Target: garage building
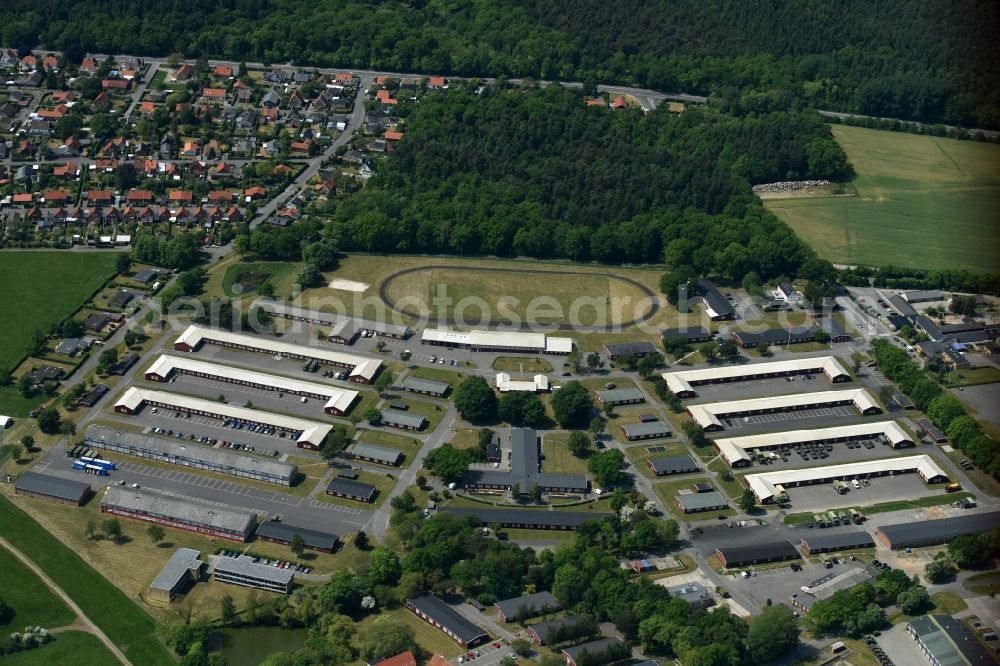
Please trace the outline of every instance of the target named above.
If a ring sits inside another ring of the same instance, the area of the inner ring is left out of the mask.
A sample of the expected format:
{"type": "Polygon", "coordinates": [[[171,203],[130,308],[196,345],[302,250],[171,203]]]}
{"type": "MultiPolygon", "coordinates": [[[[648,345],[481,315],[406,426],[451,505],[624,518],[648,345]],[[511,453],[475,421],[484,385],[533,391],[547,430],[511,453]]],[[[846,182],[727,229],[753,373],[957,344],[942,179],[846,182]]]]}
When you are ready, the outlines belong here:
{"type": "Polygon", "coordinates": [[[362,442],[357,442],[351,451],[351,453],[355,459],[361,460],[387,466],[394,466],[398,465],[403,455],[401,451],[397,449],[370,444],[362,442]]]}
{"type": "Polygon", "coordinates": [[[801,556],[792,543],[787,540],[732,547],[719,548],[714,552],[726,568],[749,566],[759,564],[797,559],[801,556]]]}
{"type": "Polygon", "coordinates": [[[400,386],[401,389],[415,393],[437,397],[444,397],[450,389],[450,385],[444,382],[408,376],[400,386]]]}
{"type": "Polygon", "coordinates": [[[657,476],[666,476],[676,474],[681,474],[699,471],[699,468],[690,456],[682,455],[647,459],[647,467],[657,476]]]}
{"type": "Polygon", "coordinates": [[[375,486],[359,481],[335,477],[329,482],[325,494],[368,503],[372,502],[377,491],[375,486]]]}
{"type": "Polygon", "coordinates": [[[158,491],[113,485],[106,490],[101,502],[101,512],[158,524],[240,542],[248,542],[257,524],[257,516],[254,512],[242,511],[158,491]]]}
{"type": "Polygon", "coordinates": [[[15,483],[15,494],[67,505],[80,506],[94,493],[91,486],[85,482],[62,478],[56,476],[28,471],[21,474],[15,483]]]}
{"type": "Polygon", "coordinates": [[[851,380],[851,375],[834,356],[819,357],[725,366],[661,373],[669,391],[682,398],[698,395],[694,387],[707,384],[747,381],[761,379],[823,373],[833,383],[846,382],[851,380]]]}
{"type": "Polygon", "coordinates": [[[626,423],[620,424],[620,428],[623,434],[628,441],[646,440],[650,439],[665,438],[670,436],[671,432],[665,423],[659,420],[653,420],[636,423],[626,423]]]}
{"type": "Polygon", "coordinates": [[[221,473],[243,478],[289,487],[298,475],[296,465],[258,456],[243,455],[227,449],[220,449],[191,442],[149,435],[92,424],[84,431],[83,443],[92,447],[148,459],[157,460],[189,468],[221,473]]]}
{"type": "Polygon", "coordinates": [[[808,485],[831,483],[836,480],[862,479],[911,473],[917,473],[925,483],[935,483],[947,481],[948,477],[932,458],[928,454],[902,457],[798,469],[777,470],[742,476],[743,484],[752,489],[759,503],[770,503],[775,501],[780,493],[776,487],[781,486],[787,488],[808,485]]]}
{"type": "Polygon", "coordinates": [[[244,423],[265,425],[281,431],[295,434],[297,438],[296,443],[298,447],[315,450],[319,449],[332,428],[330,424],[322,424],[293,417],[260,411],[204,399],[196,398],[154,390],[130,387],[119,399],[114,408],[116,412],[132,415],[136,414],[146,405],[225,420],[232,420],[244,423]]]}
{"type": "Polygon", "coordinates": [[[895,449],[913,447],[914,443],[911,436],[894,421],[883,421],[817,429],[785,431],[714,440],[714,446],[730,467],[742,467],[751,465],[755,451],[785,448],[792,448],[808,444],[823,444],[871,440],[884,441],[895,449]]]}
{"type": "Polygon", "coordinates": [[[332,533],[300,527],[287,523],[270,520],[261,523],[256,532],[257,539],[286,545],[290,545],[295,535],[301,536],[305,548],[322,552],[332,553],[339,542],[339,536],[332,533]]]}
{"type": "Polygon", "coordinates": [[[596,398],[602,404],[616,406],[620,405],[637,404],[645,402],[643,394],[636,388],[630,388],[604,390],[595,391],[596,398]]]}
{"type": "Polygon", "coordinates": [[[324,413],[341,416],[347,413],[359,394],[356,390],[341,389],[331,385],[299,380],[191,358],[166,355],[161,355],[144,374],[147,381],[168,382],[170,378],[178,374],[186,375],[263,390],[286,393],[324,401],[324,413]]]}
{"type": "Polygon", "coordinates": [[[713,490],[708,492],[703,492],[683,494],[679,494],[675,496],[674,501],[677,507],[684,513],[694,513],[704,511],[713,511],[727,509],[728,504],[724,497],[717,491],[713,490]]]}
{"type": "Polygon", "coordinates": [[[389,408],[382,410],[382,424],[397,428],[416,431],[422,429],[426,422],[426,418],[422,415],[396,409],[389,408]]]}
{"type": "Polygon", "coordinates": [[[865,415],[877,414],[882,411],[874,397],[865,389],[853,389],[841,391],[827,391],[803,393],[734,401],[730,401],[693,405],[688,405],[687,410],[693,419],[707,431],[720,430],[724,429],[721,419],[726,419],[771,413],[799,411],[803,410],[841,406],[852,406],[865,415]]]}
{"type": "Polygon", "coordinates": [[[174,350],[188,352],[196,351],[202,344],[207,343],[234,349],[290,358],[305,361],[314,361],[320,364],[349,369],[349,380],[370,385],[381,369],[381,361],[357,355],[288,343],[271,338],[191,325],[174,341],[174,350]]]}

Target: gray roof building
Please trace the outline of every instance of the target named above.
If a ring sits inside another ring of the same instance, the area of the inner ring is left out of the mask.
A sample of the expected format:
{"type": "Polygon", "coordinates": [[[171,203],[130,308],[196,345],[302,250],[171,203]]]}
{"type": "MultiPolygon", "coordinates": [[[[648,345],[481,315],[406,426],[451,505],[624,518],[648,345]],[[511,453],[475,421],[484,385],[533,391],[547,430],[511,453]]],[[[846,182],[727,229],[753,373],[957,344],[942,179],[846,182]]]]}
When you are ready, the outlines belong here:
{"type": "Polygon", "coordinates": [[[326,489],[327,494],[365,502],[371,502],[377,491],[376,487],[370,484],[358,481],[335,477],[329,483],[326,489]]]}
{"type": "Polygon", "coordinates": [[[647,459],[647,465],[652,472],[658,476],[694,472],[700,469],[690,456],[682,455],[647,459]]]}
{"type": "Polygon", "coordinates": [[[534,624],[526,625],[527,630],[533,635],[535,642],[542,644],[550,642],[549,635],[552,630],[576,625],[583,622],[593,623],[593,620],[588,616],[572,615],[568,615],[564,617],[534,624]]]}
{"type": "Polygon", "coordinates": [[[667,591],[671,597],[679,598],[687,602],[696,608],[704,609],[714,603],[710,592],[702,585],[696,582],[685,583],[685,584],[667,587],[667,591]]]}
{"type": "Polygon", "coordinates": [[[425,417],[419,414],[411,413],[392,408],[382,410],[382,420],[383,424],[410,430],[418,430],[422,428],[426,421],[425,417]]]}
{"type": "Polygon", "coordinates": [[[353,448],[351,452],[356,459],[365,460],[385,465],[394,466],[398,464],[402,456],[402,452],[396,449],[362,442],[358,442],[353,448]]]}
{"type": "Polygon", "coordinates": [[[542,591],[507,600],[499,601],[494,604],[504,621],[509,621],[522,614],[526,617],[532,617],[560,609],[561,605],[549,591],[542,591]]]}
{"type": "Polygon", "coordinates": [[[178,548],[167,562],[151,584],[149,590],[150,595],[155,599],[169,602],[186,587],[190,582],[198,582],[207,564],[200,559],[200,551],[187,548],[178,548]]]}
{"type": "Polygon", "coordinates": [[[37,497],[62,503],[80,505],[92,494],[92,487],[87,483],[63,478],[51,475],[27,471],[21,474],[15,483],[15,494],[37,497]]]}
{"type": "Polygon", "coordinates": [[[435,396],[444,396],[448,391],[450,387],[448,383],[432,380],[408,376],[401,385],[401,389],[417,393],[435,396]]]}
{"type": "Polygon", "coordinates": [[[161,270],[156,268],[144,268],[135,274],[132,279],[142,284],[148,283],[158,278],[161,273],[161,270]]]}
{"type": "Polygon", "coordinates": [[[884,546],[894,549],[935,545],[945,543],[958,536],[983,534],[992,530],[1000,521],[1000,511],[983,512],[941,519],[919,521],[881,526],[876,530],[876,536],[884,546]]]}
{"type": "Polygon", "coordinates": [[[703,492],[687,494],[680,494],[675,497],[675,501],[682,510],[687,513],[727,508],[728,504],[724,497],[717,491],[713,491],[707,492],[703,492]]]}
{"type": "Polygon", "coordinates": [[[938,615],[916,617],[908,622],[906,628],[930,663],[940,666],[957,666],[967,664],[973,666],[985,666],[997,663],[969,631],[961,621],[947,615],[938,615]]]}
{"type": "Polygon", "coordinates": [[[808,554],[860,548],[875,548],[874,538],[867,532],[860,529],[848,532],[835,534],[826,534],[820,533],[801,538],[801,544],[808,554]]]}
{"type": "Polygon", "coordinates": [[[713,335],[711,331],[701,326],[686,327],[667,329],[662,329],[657,333],[662,341],[679,338],[684,340],[688,343],[701,342],[709,340],[713,335]]]}
{"type": "Polygon", "coordinates": [[[293,573],[291,569],[283,569],[254,562],[252,557],[244,555],[237,557],[222,556],[218,558],[214,570],[214,576],[217,581],[286,594],[290,593],[293,580],[293,573]]]}
{"type": "Polygon", "coordinates": [[[485,526],[496,524],[510,528],[541,529],[556,529],[567,530],[576,529],[587,521],[604,519],[613,514],[532,509],[445,508],[440,510],[459,518],[474,516],[485,526]]]}
{"type": "Polygon", "coordinates": [[[596,392],[597,399],[603,404],[619,405],[622,404],[632,404],[645,402],[645,399],[641,391],[636,388],[620,388],[622,389],[601,390],[596,392]]]}
{"type": "Polygon", "coordinates": [[[660,438],[668,437],[672,434],[666,424],[659,420],[646,422],[621,424],[621,429],[623,433],[628,440],[634,440],[660,438]]]}
{"type": "Polygon", "coordinates": [[[101,500],[101,511],[178,528],[246,542],[256,526],[257,516],[254,512],[242,511],[206,503],[190,498],[169,494],[159,491],[112,485],[106,491],[101,500]]]}
{"type": "Polygon", "coordinates": [[[769,542],[739,546],[717,548],[716,554],[722,562],[725,567],[736,567],[754,564],[794,559],[798,559],[800,556],[797,550],[788,540],[783,541],[769,542]]]}
{"type": "Polygon", "coordinates": [[[217,472],[286,486],[290,486],[297,474],[297,465],[282,462],[269,458],[236,453],[228,449],[220,449],[191,442],[143,434],[93,424],[84,431],[84,443],[94,447],[162,461],[191,468],[217,472]]]}
{"type": "Polygon", "coordinates": [[[332,533],[295,526],[287,523],[270,520],[266,520],[259,525],[256,534],[259,539],[280,543],[290,544],[295,534],[301,537],[306,548],[327,552],[332,552],[339,542],[339,536],[332,533]]]}
{"type": "Polygon", "coordinates": [[[697,294],[706,306],[710,319],[717,320],[735,319],[736,313],[733,306],[712,282],[706,279],[699,279],[695,289],[697,294]]]}
{"type": "Polygon", "coordinates": [[[462,645],[468,647],[481,643],[489,639],[489,635],[485,630],[471,622],[442,600],[430,594],[425,594],[420,596],[408,599],[405,603],[407,608],[429,623],[438,628],[462,645]]]}
{"type": "Polygon", "coordinates": [[[911,291],[903,292],[901,296],[906,302],[911,303],[931,302],[934,301],[943,300],[943,293],[939,290],[913,290],[911,291]]]}
{"type": "MultiPolygon", "coordinates": [[[[629,652],[628,648],[620,638],[603,638],[593,641],[569,647],[563,649],[562,654],[566,657],[568,666],[576,666],[576,660],[580,658],[582,654],[590,655],[592,659],[598,655],[609,655],[598,663],[609,663],[620,659],[627,655],[620,655],[621,651],[629,652]]],[[[594,661],[588,660],[588,666],[594,666],[594,661]]]]}
{"type": "Polygon", "coordinates": [[[635,341],[637,342],[615,343],[604,345],[604,351],[606,356],[613,360],[625,355],[631,354],[637,356],[642,356],[657,353],[657,349],[650,341],[635,341]]]}
{"type": "Polygon", "coordinates": [[[563,473],[549,473],[541,471],[540,453],[537,432],[531,429],[515,428],[510,431],[511,450],[510,455],[511,470],[468,470],[463,477],[464,485],[469,488],[502,489],[510,489],[517,483],[522,494],[528,494],[532,486],[536,485],[544,492],[562,492],[585,493],[589,487],[586,476],[563,473]]]}

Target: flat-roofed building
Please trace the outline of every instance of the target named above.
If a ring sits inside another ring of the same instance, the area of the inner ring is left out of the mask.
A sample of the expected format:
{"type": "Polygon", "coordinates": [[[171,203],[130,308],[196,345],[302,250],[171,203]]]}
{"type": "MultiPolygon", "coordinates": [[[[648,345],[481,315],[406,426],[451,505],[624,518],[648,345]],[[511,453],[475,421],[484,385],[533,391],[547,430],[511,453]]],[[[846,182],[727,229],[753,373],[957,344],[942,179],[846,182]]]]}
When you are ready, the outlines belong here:
{"type": "Polygon", "coordinates": [[[700,469],[690,456],[682,455],[678,456],[671,456],[647,459],[646,463],[649,470],[657,476],[664,476],[694,472],[700,469]]]}
{"type": "Polygon", "coordinates": [[[401,389],[412,392],[437,397],[444,397],[450,389],[450,384],[443,382],[409,376],[400,384],[401,389]]]}
{"type": "Polygon", "coordinates": [[[898,524],[883,525],[876,530],[875,536],[883,546],[892,549],[912,548],[937,545],[949,542],[958,536],[983,534],[989,532],[1000,523],[1000,510],[990,512],[974,513],[940,519],[907,522],[898,524]]]}
{"type": "Polygon", "coordinates": [[[181,593],[186,590],[188,586],[199,581],[204,573],[207,564],[200,559],[201,551],[185,548],[178,548],[167,562],[151,584],[148,591],[150,599],[168,603],[181,593]]]}
{"type": "Polygon", "coordinates": [[[690,582],[684,584],[667,587],[667,591],[672,598],[678,598],[685,601],[697,609],[704,610],[713,605],[714,601],[710,592],[702,585],[696,582],[690,582]]]}
{"type": "Polygon", "coordinates": [[[751,465],[756,451],[776,449],[787,449],[810,444],[823,444],[872,440],[887,443],[895,449],[914,447],[913,438],[894,421],[880,421],[825,428],[776,432],[729,438],[716,439],[713,443],[716,449],[731,467],[742,467],[751,465]]]}
{"type": "Polygon", "coordinates": [[[326,489],[326,494],[367,503],[371,503],[376,495],[377,490],[375,486],[359,481],[341,478],[333,478],[329,483],[326,489]]]}
{"type": "Polygon", "coordinates": [[[698,395],[694,387],[709,384],[747,381],[770,378],[815,374],[823,374],[832,382],[837,383],[851,381],[851,375],[834,356],[817,357],[723,366],[661,373],[669,391],[682,398],[698,395]]]}
{"type": "Polygon", "coordinates": [[[293,573],[291,569],[283,569],[254,562],[253,558],[247,555],[240,555],[236,557],[223,556],[218,558],[213,571],[215,580],[221,582],[283,594],[290,594],[293,582],[293,573]]]}
{"type": "Polygon", "coordinates": [[[871,584],[875,578],[875,572],[867,567],[856,567],[856,568],[838,573],[830,573],[799,588],[803,594],[797,594],[790,598],[791,605],[803,612],[809,612],[816,602],[828,599],[840,591],[851,589],[862,584],[871,584]]]}
{"type": "Polygon", "coordinates": [[[339,536],[329,532],[300,527],[288,523],[272,520],[266,520],[259,525],[256,532],[257,539],[288,545],[292,543],[293,538],[297,535],[301,537],[305,548],[323,552],[332,553],[339,542],[339,536]]]}
{"type": "Polygon", "coordinates": [[[443,632],[464,647],[469,648],[480,644],[489,640],[490,636],[485,630],[471,622],[442,600],[431,594],[425,594],[420,596],[408,599],[405,603],[406,608],[430,624],[443,632]]]}
{"type": "Polygon", "coordinates": [[[400,462],[403,456],[402,452],[397,449],[361,442],[357,442],[350,451],[355,459],[361,460],[387,466],[397,466],[400,462]]]}
{"type": "Polygon", "coordinates": [[[413,335],[413,330],[408,326],[363,319],[319,311],[263,299],[257,299],[254,304],[273,316],[295,321],[300,321],[322,326],[330,327],[331,331],[335,331],[346,322],[356,331],[363,329],[372,331],[377,335],[397,339],[406,339],[413,335]]]}
{"type": "Polygon", "coordinates": [[[721,420],[770,413],[787,412],[842,406],[852,406],[865,415],[877,414],[882,411],[874,397],[865,389],[852,389],[840,391],[823,391],[693,405],[687,406],[687,411],[693,419],[707,431],[720,430],[725,429],[721,420]]]}
{"type": "Polygon", "coordinates": [[[603,346],[603,352],[609,360],[613,361],[623,356],[630,355],[641,357],[646,355],[659,353],[657,349],[651,342],[645,341],[635,341],[637,342],[615,343],[608,343],[603,346]]]}
{"type": "Polygon", "coordinates": [[[638,423],[626,423],[620,424],[620,429],[628,441],[646,440],[650,439],[665,438],[670,436],[671,432],[666,424],[659,420],[645,421],[638,423]]]}
{"type": "Polygon", "coordinates": [[[931,423],[929,419],[924,418],[922,419],[917,419],[916,422],[920,429],[930,438],[932,442],[939,444],[947,441],[946,435],[938,428],[931,423]]]}
{"type": "Polygon", "coordinates": [[[875,543],[872,537],[868,532],[861,530],[853,530],[834,534],[817,533],[801,539],[801,544],[805,552],[809,554],[875,547],[875,543]]]}
{"type": "Polygon", "coordinates": [[[290,434],[295,438],[298,447],[316,450],[320,448],[333,426],[302,419],[218,402],[155,390],[129,387],[114,406],[115,412],[134,415],[147,405],[224,420],[232,420],[240,423],[265,425],[290,434]]]}
{"type": "Polygon", "coordinates": [[[601,638],[593,641],[564,648],[560,653],[565,657],[567,666],[578,666],[577,660],[589,666],[600,666],[619,661],[631,655],[631,649],[619,638],[613,637],[611,638],[601,638]],[[586,661],[582,658],[586,654],[586,661]]]}
{"type": "Polygon", "coordinates": [[[310,361],[325,365],[349,369],[349,381],[370,385],[381,369],[381,361],[353,354],[304,346],[280,341],[272,338],[191,325],[174,341],[174,350],[188,352],[196,351],[202,344],[211,344],[239,350],[310,361]]]}
{"type": "Polygon", "coordinates": [[[911,304],[916,303],[931,302],[945,300],[941,290],[933,290],[915,290],[903,292],[901,296],[906,302],[911,304]]]}
{"type": "Polygon", "coordinates": [[[339,388],[335,386],[258,372],[242,368],[204,361],[194,358],[166,355],[161,355],[145,372],[146,381],[167,382],[174,376],[179,374],[208,379],[257,389],[313,398],[324,402],[324,413],[341,416],[346,414],[359,395],[358,391],[339,388]]]}
{"type": "Polygon", "coordinates": [[[713,332],[708,329],[701,326],[694,326],[669,329],[662,329],[658,331],[658,336],[662,341],[675,340],[683,340],[685,344],[690,344],[709,341],[713,336],[713,332]]]}
{"type": "Polygon", "coordinates": [[[727,509],[728,504],[724,497],[718,491],[714,491],[683,494],[679,494],[675,496],[674,501],[677,507],[684,513],[694,513],[704,511],[711,511],[727,509]]]}
{"type": "Polygon", "coordinates": [[[549,591],[542,591],[496,602],[494,606],[505,623],[515,619],[521,620],[553,612],[560,609],[561,605],[549,591]]]}
{"type": "Polygon", "coordinates": [[[89,483],[28,471],[20,474],[15,484],[15,494],[17,495],[37,498],[56,503],[77,506],[81,505],[94,493],[89,483]]]}
{"type": "Polygon", "coordinates": [[[426,418],[422,415],[396,409],[390,408],[382,410],[382,424],[401,429],[417,431],[422,429],[426,423],[426,418]]]}
{"type": "Polygon", "coordinates": [[[542,511],[531,509],[448,508],[440,510],[461,519],[473,515],[483,527],[495,524],[508,528],[570,530],[578,529],[584,522],[592,520],[600,520],[613,515],[601,513],[560,511],[542,511]]]}
{"type": "Polygon", "coordinates": [[[536,393],[548,391],[550,387],[549,380],[547,376],[543,374],[535,374],[531,380],[514,380],[509,373],[501,372],[496,375],[495,380],[495,384],[498,391],[502,393],[515,391],[536,393]]]}
{"type": "Polygon", "coordinates": [[[765,563],[797,559],[801,556],[791,542],[786,540],[761,543],[743,546],[725,547],[716,548],[715,554],[726,568],[739,567],[765,563]]]}
{"type": "Polygon", "coordinates": [[[206,503],[195,499],[153,490],[111,485],[101,500],[101,512],[107,513],[241,542],[248,542],[257,524],[257,515],[251,511],[243,511],[206,503]]]}
{"type": "Polygon", "coordinates": [[[189,468],[221,473],[283,486],[291,486],[297,475],[296,465],[260,456],[252,456],[190,442],[143,434],[92,424],[84,431],[83,443],[92,447],[148,459],[157,460],[189,468]]]}
{"type": "Polygon", "coordinates": [[[753,474],[748,474],[743,477],[743,483],[752,490],[760,503],[775,502],[780,493],[777,486],[784,488],[808,485],[831,483],[836,480],[846,480],[912,473],[917,473],[925,483],[934,483],[947,481],[948,477],[932,458],[926,454],[901,457],[798,469],[777,470],[753,474]]]}
{"type": "Polygon", "coordinates": [[[613,406],[644,403],[645,399],[641,391],[636,388],[626,387],[626,388],[603,390],[595,391],[595,395],[598,401],[604,404],[613,406]]]}
{"type": "Polygon", "coordinates": [[[571,338],[549,336],[539,333],[509,331],[474,330],[467,332],[459,332],[454,330],[425,328],[421,333],[422,343],[455,348],[465,348],[475,351],[523,352],[558,354],[568,354],[572,351],[574,342],[571,338]]]}
{"type": "Polygon", "coordinates": [[[468,489],[481,490],[508,491],[516,484],[523,495],[529,494],[533,486],[537,486],[541,492],[580,495],[587,493],[588,483],[586,476],[555,472],[550,473],[541,471],[541,454],[537,433],[533,429],[515,428],[510,431],[510,470],[468,470],[463,476],[463,486],[468,489]]]}

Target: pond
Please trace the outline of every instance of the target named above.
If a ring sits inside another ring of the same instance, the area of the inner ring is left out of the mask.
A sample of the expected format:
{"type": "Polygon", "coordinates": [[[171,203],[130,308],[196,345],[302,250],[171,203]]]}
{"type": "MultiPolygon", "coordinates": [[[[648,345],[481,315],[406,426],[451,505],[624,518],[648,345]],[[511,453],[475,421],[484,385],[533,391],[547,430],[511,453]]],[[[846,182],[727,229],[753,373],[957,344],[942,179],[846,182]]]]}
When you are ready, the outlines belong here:
{"type": "Polygon", "coordinates": [[[257,666],[274,652],[289,652],[302,647],[305,643],[308,633],[306,629],[294,629],[266,626],[240,628],[219,630],[213,633],[211,639],[211,649],[227,659],[230,664],[242,666],[257,666]]]}

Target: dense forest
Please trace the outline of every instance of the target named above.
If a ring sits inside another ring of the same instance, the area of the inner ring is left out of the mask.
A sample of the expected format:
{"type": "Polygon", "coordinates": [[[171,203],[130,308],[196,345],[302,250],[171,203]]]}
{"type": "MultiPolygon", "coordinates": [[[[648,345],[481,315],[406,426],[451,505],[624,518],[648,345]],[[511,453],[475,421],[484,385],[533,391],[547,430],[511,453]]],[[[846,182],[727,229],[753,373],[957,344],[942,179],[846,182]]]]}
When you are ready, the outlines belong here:
{"type": "Polygon", "coordinates": [[[413,0],[409,2],[344,0],[71,0],[41,3],[28,0],[9,0],[0,6],[0,37],[6,45],[164,56],[172,52],[244,60],[481,76],[510,76],[632,84],[664,90],[716,95],[723,103],[760,110],[792,109],[802,105],[908,119],[988,128],[1000,126],[1000,6],[991,0],[847,0],[835,3],[795,0],[752,3],[735,0],[624,0],[612,3],[595,0],[413,0]]]}
{"type": "Polygon", "coordinates": [[[826,126],[811,114],[775,113],[738,119],[710,109],[692,109],[677,117],[662,109],[649,114],[585,106],[579,92],[555,86],[529,91],[487,87],[478,92],[461,86],[425,98],[410,110],[405,138],[383,163],[365,189],[341,201],[332,217],[333,232],[342,250],[508,255],[609,262],[662,263],[669,243],[678,251],[667,263],[690,265],[699,273],[717,272],[740,280],[750,270],[764,277],[791,274],[813,254],[783,223],[762,208],[752,194],[750,183],[799,178],[841,178],[850,168],[826,126]]]}

